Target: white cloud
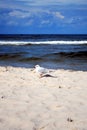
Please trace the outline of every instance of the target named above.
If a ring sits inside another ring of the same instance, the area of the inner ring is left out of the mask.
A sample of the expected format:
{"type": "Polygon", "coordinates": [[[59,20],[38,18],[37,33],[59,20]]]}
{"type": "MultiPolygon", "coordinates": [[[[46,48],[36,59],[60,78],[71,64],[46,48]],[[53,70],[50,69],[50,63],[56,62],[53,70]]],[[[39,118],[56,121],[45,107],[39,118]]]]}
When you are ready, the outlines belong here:
{"type": "MultiPolygon", "coordinates": [[[[9,22],[7,23],[10,25],[14,24],[15,25],[19,24],[22,18],[24,23],[25,21],[25,25],[31,25],[35,22],[36,22],[43,25],[51,25],[53,23],[63,22],[63,20],[65,24],[72,24],[78,21],[72,17],[74,16],[70,16],[70,18],[67,18],[65,13],[64,10],[65,9],[67,9],[67,6],[65,6],[62,5],[69,4],[80,4],[85,3],[86,5],[87,1],[87,0],[74,0],[76,1],[68,0],[11,0],[13,1],[9,0],[1,0],[0,3],[1,10],[2,9],[6,9],[5,13],[7,14],[6,18],[4,17],[1,19],[6,19],[5,21],[9,22]],[[59,11],[60,9],[60,7],[62,11],[63,9],[64,15],[59,11]],[[9,21],[10,19],[10,22],[7,21],[9,21]],[[18,22],[13,22],[16,21],[18,22]],[[55,5],[57,6],[54,6],[55,5]],[[17,21],[18,20],[20,21],[17,21]],[[38,21],[35,21],[36,20],[38,21]]],[[[71,9],[71,6],[69,6],[68,5],[69,9],[71,9]]],[[[72,11],[73,9],[74,5],[73,7],[72,5],[72,11]]],[[[77,8],[77,6],[74,7],[77,8]]],[[[4,16],[3,13],[2,16],[4,16]]],[[[22,22],[21,24],[23,24],[22,22]]],[[[78,7],[79,9],[79,6],[78,7]]]]}
{"type": "Polygon", "coordinates": [[[23,1],[28,3],[32,5],[47,5],[54,4],[52,5],[60,3],[63,4],[61,3],[66,4],[70,4],[71,3],[76,4],[80,4],[87,3],[87,0],[74,0],[76,1],[72,0],[43,0],[45,1],[41,0],[16,0],[19,1],[23,1]]]}
{"type": "Polygon", "coordinates": [[[13,11],[9,13],[9,16],[13,17],[22,18],[30,17],[32,15],[28,12],[25,12],[14,10],[13,11]]]}
{"type": "Polygon", "coordinates": [[[43,17],[43,16],[49,19],[49,17],[53,17],[61,19],[64,19],[65,17],[61,12],[57,11],[44,10],[38,10],[40,11],[36,12],[36,14],[39,18],[39,16],[43,17]]]}
{"type": "Polygon", "coordinates": [[[42,19],[41,24],[49,24],[51,22],[48,20],[43,20],[42,19]]]}
{"type": "MultiPolygon", "coordinates": [[[[0,3],[0,7],[1,9],[5,8],[3,9],[7,8],[5,9],[18,10],[25,11],[33,13],[37,13],[44,12],[46,10],[58,11],[59,8],[62,8],[63,10],[63,5],[72,4],[79,4],[77,5],[83,4],[87,4],[87,0],[74,0],[76,1],[68,0],[11,0],[13,1],[9,0],[1,0],[0,3]]],[[[9,15],[16,15],[14,16],[24,18],[29,16],[31,14],[22,12],[18,11],[14,12],[16,11],[13,12],[9,15]]],[[[57,13],[55,15],[61,18],[62,20],[63,16],[60,16],[62,15],[57,13]]],[[[64,7],[67,8],[67,7],[68,6],[64,7]]]]}
{"type": "Polygon", "coordinates": [[[23,9],[28,11],[29,9],[32,10],[36,8],[39,9],[37,8],[41,8],[45,6],[47,7],[48,6],[52,7],[54,5],[58,6],[62,5],[71,4],[79,4],[77,5],[82,4],[87,4],[87,0],[74,0],[76,1],[72,0],[11,0],[13,1],[9,0],[0,0],[0,7],[3,8],[18,9],[23,9]]]}
{"type": "Polygon", "coordinates": [[[53,15],[58,18],[63,19],[64,19],[64,15],[63,15],[59,12],[53,12],[53,15]]]}

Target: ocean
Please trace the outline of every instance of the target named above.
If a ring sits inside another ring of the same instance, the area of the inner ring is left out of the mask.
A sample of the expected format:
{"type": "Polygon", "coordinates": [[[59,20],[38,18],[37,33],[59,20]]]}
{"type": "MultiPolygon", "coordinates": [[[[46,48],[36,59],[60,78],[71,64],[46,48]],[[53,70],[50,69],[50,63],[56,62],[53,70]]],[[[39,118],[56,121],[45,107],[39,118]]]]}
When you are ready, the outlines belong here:
{"type": "Polygon", "coordinates": [[[38,64],[44,67],[52,69],[66,69],[83,71],[87,71],[87,35],[59,35],[51,34],[53,35],[47,34],[37,35],[34,34],[28,35],[20,34],[15,35],[11,34],[7,35],[2,34],[4,35],[0,35],[0,66],[7,66],[26,67],[32,68],[37,64],[38,64]]]}

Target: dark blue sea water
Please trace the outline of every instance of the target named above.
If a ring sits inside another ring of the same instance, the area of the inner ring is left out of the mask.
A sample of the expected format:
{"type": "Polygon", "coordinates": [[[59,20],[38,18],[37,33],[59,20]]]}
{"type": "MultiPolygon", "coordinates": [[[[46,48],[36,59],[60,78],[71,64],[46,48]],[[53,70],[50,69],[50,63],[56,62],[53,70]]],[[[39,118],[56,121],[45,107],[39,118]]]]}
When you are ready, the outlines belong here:
{"type": "Polygon", "coordinates": [[[87,71],[87,35],[12,35],[8,34],[10,35],[0,35],[0,65],[6,65],[4,66],[10,65],[20,67],[33,67],[37,64],[41,64],[40,65],[48,68],[57,69],[67,69],[78,70],[87,71]]]}

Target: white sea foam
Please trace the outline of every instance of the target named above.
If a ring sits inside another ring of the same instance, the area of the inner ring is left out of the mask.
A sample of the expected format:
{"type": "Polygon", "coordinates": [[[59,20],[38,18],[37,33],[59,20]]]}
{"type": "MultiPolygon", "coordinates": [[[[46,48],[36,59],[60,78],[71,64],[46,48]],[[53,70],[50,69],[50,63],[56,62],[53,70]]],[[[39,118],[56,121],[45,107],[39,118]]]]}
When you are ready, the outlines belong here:
{"type": "Polygon", "coordinates": [[[21,45],[34,44],[87,44],[87,41],[64,41],[60,40],[62,41],[0,41],[0,45],[8,45],[6,44],[15,45],[21,45]]]}

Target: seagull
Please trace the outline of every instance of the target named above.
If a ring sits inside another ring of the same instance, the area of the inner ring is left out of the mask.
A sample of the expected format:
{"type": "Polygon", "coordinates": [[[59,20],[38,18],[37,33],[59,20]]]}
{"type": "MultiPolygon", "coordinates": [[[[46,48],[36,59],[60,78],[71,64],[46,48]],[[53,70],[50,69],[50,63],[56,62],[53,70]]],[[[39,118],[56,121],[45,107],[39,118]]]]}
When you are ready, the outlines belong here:
{"type": "Polygon", "coordinates": [[[40,74],[40,77],[43,77],[43,75],[49,73],[49,70],[47,68],[41,67],[39,66],[41,65],[35,65],[35,71],[40,74]]]}

